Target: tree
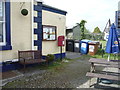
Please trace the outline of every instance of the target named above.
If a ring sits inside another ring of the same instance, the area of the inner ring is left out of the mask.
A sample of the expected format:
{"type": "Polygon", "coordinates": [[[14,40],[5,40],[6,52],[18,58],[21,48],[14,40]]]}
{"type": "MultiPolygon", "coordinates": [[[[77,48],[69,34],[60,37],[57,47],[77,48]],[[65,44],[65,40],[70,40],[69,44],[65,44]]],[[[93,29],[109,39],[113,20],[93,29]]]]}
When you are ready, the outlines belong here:
{"type": "Polygon", "coordinates": [[[90,32],[88,29],[87,30],[85,26],[84,33],[85,34],[89,34],[90,32]]]}
{"type": "Polygon", "coordinates": [[[98,28],[100,27],[96,27],[93,32],[94,33],[101,33],[100,29],[98,28]]]}
{"type": "Polygon", "coordinates": [[[87,23],[87,21],[83,20],[82,19],[80,23],[79,26],[80,24],[81,36],[82,38],[80,39],[85,39],[84,30],[85,32],[85,23],[87,23]]]}

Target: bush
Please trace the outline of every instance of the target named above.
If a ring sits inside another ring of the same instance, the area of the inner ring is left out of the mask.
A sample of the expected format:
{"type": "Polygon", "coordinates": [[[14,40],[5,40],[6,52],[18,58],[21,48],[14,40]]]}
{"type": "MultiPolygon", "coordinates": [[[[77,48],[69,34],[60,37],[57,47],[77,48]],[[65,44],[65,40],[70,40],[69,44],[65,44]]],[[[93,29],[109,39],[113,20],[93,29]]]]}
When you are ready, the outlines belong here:
{"type": "Polygon", "coordinates": [[[46,58],[48,61],[49,62],[50,62],[54,61],[55,57],[53,54],[48,54],[46,58]]]}
{"type": "Polygon", "coordinates": [[[98,49],[97,54],[100,55],[104,54],[106,52],[102,49],[98,49]]]}

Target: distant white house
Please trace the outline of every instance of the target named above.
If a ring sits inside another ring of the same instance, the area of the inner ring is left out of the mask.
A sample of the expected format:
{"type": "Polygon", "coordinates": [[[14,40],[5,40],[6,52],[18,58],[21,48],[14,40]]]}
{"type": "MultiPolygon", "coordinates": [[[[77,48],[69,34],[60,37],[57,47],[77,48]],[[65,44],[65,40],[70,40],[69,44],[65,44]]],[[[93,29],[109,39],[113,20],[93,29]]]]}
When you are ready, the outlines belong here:
{"type": "Polygon", "coordinates": [[[118,3],[118,10],[120,10],[120,0],[118,3]]]}
{"type": "Polygon", "coordinates": [[[104,40],[108,41],[106,40],[108,40],[109,32],[111,24],[111,23],[110,19],[109,19],[106,25],[103,33],[104,33],[104,40]]]}
{"type": "Polygon", "coordinates": [[[120,0],[118,3],[118,10],[116,11],[115,20],[116,27],[119,40],[120,42],[120,0]]]}

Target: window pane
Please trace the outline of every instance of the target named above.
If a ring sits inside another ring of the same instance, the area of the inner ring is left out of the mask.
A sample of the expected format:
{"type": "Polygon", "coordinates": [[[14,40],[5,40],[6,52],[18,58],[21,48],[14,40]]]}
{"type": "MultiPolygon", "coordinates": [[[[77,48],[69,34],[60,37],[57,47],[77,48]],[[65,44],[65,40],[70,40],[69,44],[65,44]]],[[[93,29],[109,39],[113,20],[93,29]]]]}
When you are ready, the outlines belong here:
{"type": "Polygon", "coordinates": [[[3,21],[4,13],[4,3],[2,2],[0,2],[0,21],[3,21]]]}
{"type": "Polygon", "coordinates": [[[4,15],[5,17],[4,12],[4,4],[5,6],[4,2],[0,2],[0,42],[4,42],[4,37],[3,39],[4,35],[3,37],[4,33],[3,29],[4,25],[4,15]]]}
{"type": "Polygon", "coordinates": [[[43,26],[43,40],[45,40],[46,42],[46,40],[50,41],[51,40],[55,41],[56,39],[56,27],[54,26],[45,26],[47,25],[43,26]]]}
{"type": "Polygon", "coordinates": [[[3,23],[0,23],[0,42],[3,42],[3,23]]]}

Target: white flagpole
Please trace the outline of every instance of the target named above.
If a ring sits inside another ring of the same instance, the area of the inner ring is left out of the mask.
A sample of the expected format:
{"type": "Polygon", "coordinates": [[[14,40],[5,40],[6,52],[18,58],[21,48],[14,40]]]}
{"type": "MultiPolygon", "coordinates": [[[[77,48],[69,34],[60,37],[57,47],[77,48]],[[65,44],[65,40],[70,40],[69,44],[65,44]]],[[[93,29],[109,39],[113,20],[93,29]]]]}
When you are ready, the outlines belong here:
{"type": "Polygon", "coordinates": [[[108,61],[110,61],[110,53],[108,56],[108,61]]]}

